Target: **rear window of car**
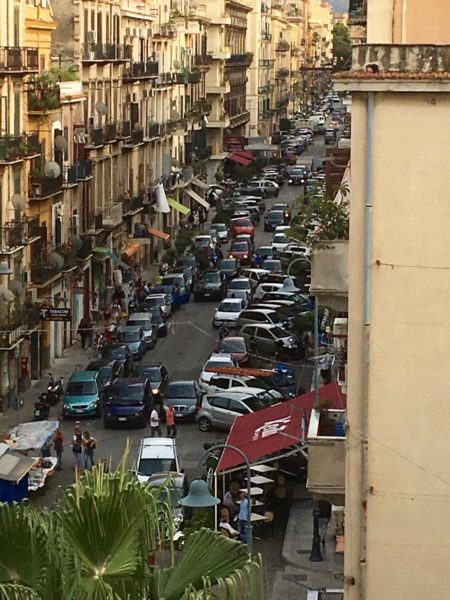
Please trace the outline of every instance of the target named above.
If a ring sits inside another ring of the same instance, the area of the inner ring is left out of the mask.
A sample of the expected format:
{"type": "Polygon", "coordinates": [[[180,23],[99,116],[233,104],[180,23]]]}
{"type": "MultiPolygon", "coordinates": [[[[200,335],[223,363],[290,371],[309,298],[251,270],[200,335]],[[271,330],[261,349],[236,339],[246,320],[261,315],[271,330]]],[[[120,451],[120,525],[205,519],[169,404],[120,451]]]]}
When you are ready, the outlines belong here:
{"type": "Polygon", "coordinates": [[[248,227],[252,226],[252,221],[249,219],[238,219],[233,221],[233,225],[240,227],[248,227]]]}
{"type": "Polygon", "coordinates": [[[282,221],[284,220],[284,215],[283,211],[271,211],[268,216],[268,220],[272,220],[277,221],[279,220],[282,221]]]}
{"type": "Polygon", "coordinates": [[[236,243],[232,245],[231,250],[234,251],[240,252],[244,252],[248,251],[248,244],[245,242],[239,242],[241,243],[236,243]]]}

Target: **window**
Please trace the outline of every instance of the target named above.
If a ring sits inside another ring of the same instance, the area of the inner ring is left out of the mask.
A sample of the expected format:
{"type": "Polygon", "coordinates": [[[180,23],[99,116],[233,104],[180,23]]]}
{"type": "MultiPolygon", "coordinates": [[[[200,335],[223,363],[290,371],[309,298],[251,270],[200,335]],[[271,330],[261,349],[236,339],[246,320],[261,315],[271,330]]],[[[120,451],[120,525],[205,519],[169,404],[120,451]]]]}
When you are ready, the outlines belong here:
{"type": "Polygon", "coordinates": [[[258,328],[257,337],[263,339],[271,340],[272,338],[271,334],[266,330],[262,328],[258,328]]]}
{"type": "Polygon", "coordinates": [[[250,411],[239,402],[235,400],[231,399],[230,401],[229,408],[232,412],[235,412],[239,414],[248,414],[249,412],[250,411]]]}
{"type": "Polygon", "coordinates": [[[213,385],[222,389],[228,389],[230,383],[228,379],[222,378],[217,378],[213,377],[211,380],[211,385],[213,385]]]}
{"type": "Polygon", "coordinates": [[[227,409],[228,407],[229,399],[222,397],[219,396],[215,397],[210,397],[208,396],[207,398],[210,405],[216,408],[227,409]]]}

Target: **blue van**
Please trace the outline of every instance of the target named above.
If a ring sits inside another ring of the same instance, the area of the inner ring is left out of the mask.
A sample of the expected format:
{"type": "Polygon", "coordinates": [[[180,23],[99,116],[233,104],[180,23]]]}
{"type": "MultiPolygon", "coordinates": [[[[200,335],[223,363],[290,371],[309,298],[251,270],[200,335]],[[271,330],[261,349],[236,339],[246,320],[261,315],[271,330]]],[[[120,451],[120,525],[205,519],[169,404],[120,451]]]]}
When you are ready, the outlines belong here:
{"type": "Polygon", "coordinates": [[[101,386],[98,371],[79,371],[72,374],[69,380],[64,394],[63,411],[63,417],[101,416],[101,386]]]}
{"type": "Polygon", "coordinates": [[[152,407],[152,394],[150,382],[148,379],[141,377],[132,377],[128,378],[117,378],[105,391],[103,397],[103,415],[105,429],[114,424],[136,424],[142,427],[147,425],[152,407]]]}

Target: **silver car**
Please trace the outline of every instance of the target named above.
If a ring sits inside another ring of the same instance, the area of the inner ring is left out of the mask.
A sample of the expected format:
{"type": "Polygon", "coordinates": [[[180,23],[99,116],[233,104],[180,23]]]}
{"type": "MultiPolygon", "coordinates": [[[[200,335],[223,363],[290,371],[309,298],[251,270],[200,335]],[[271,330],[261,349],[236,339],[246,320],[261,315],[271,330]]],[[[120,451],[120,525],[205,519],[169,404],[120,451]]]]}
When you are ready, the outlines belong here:
{"type": "Polygon", "coordinates": [[[260,398],[247,393],[220,392],[215,394],[207,394],[203,396],[201,406],[196,415],[196,420],[201,431],[208,432],[213,428],[229,430],[238,416],[256,412],[279,402],[279,400],[272,397],[260,398]]]}
{"type": "Polygon", "coordinates": [[[270,354],[276,355],[282,352],[294,355],[300,351],[299,342],[297,336],[293,335],[278,325],[260,324],[246,324],[240,328],[239,335],[245,338],[250,348],[270,354]]]}

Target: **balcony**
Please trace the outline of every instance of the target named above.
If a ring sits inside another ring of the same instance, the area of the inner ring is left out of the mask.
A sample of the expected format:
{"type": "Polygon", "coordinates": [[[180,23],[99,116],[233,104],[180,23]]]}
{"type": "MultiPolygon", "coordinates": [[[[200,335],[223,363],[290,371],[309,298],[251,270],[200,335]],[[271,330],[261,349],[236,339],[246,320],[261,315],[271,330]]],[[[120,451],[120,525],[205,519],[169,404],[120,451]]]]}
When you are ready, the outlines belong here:
{"type": "Polygon", "coordinates": [[[99,128],[94,128],[90,130],[89,135],[89,141],[85,148],[96,148],[101,147],[105,144],[103,128],[99,128]]]}
{"type": "Polygon", "coordinates": [[[280,40],[276,46],[275,51],[275,52],[284,53],[288,52],[290,49],[290,43],[285,40],[280,40]]]}
{"type": "Polygon", "coordinates": [[[259,67],[268,68],[274,67],[275,59],[260,59],[259,62],[259,67]]]}
{"type": "Polygon", "coordinates": [[[153,61],[147,60],[148,61],[132,62],[130,66],[126,68],[122,78],[126,81],[131,81],[143,79],[148,78],[157,78],[159,73],[159,64],[157,61],[153,61]]]}
{"type": "Polygon", "coordinates": [[[213,59],[212,55],[206,54],[201,54],[199,55],[195,55],[194,58],[194,65],[200,67],[208,67],[212,64],[213,60],[213,59]]]}
{"type": "Polygon", "coordinates": [[[153,38],[175,38],[177,34],[177,30],[175,28],[167,26],[161,25],[155,25],[152,32],[153,34],[153,38]]]}
{"type": "Polygon", "coordinates": [[[339,505],[343,504],[343,497],[345,493],[345,462],[346,452],[345,445],[346,441],[345,434],[346,410],[332,409],[323,409],[319,411],[312,410],[308,431],[308,473],[307,488],[311,493],[320,495],[336,501],[340,498],[341,502],[334,502],[339,505]]]}
{"type": "Polygon", "coordinates": [[[61,274],[63,269],[55,266],[51,264],[45,256],[39,256],[36,260],[32,260],[30,267],[30,283],[42,286],[48,283],[56,278],[61,274]]]}
{"type": "Polygon", "coordinates": [[[0,246],[4,252],[9,252],[18,247],[30,244],[42,238],[46,239],[46,228],[41,226],[38,218],[31,218],[26,220],[6,222],[2,233],[0,246]]]}
{"type": "Polygon", "coordinates": [[[264,120],[270,118],[271,114],[269,110],[268,110],[258,113],[258,119],[260,120],[264,120]]]}
{"type": "Polygon", "coordinates": [[[348,301],[348,252],[349,242],[344,240],[327,241],[326,246],[314,249],[312,254],[311,277],[311,283],[310,290],[311,294],[318,297],[320,304],[328,306],[338,311],[346,312],[348,309],[347,305],[348,301]]]}
{"type": "Polygon", "coordinates": [[[204,99],[202,99],[194,102],[191,109],[191,113],[194,115],[198,116],[202,115],[209,114],[212,109],[212,103],[204,99]]]}
{"type": "Polygon", "coordinates": [[[152,139],[157,138],[159,137],[160,133],[160,128],[158,124],[156,123],[149,123],[148,128],[148,138],[152,139]]]}
{"type": "Polygon", "coordinates": [[[11,308],[8,314],[2,321],[0,327],[0,349],[9,349],[14,347],[29,331],[34,329],[40,325],[40,306],[36,304],[31,304],[27,303],[15,308],[11,308]]]}
{"type": "Polygon", "coordinates": [[[261,4],[261,13],[269,13],[270,8],[268,4],[262,3],[261,4]]]}
{"type": "Polygon", "coordinates": [[[231,87],[244,86],[246,85],[248,81],[248,77],[232,77],[234,78],[230,78],[230,83],[231,87]]]}
{"type": "Polygon", "coordinates": [[[188,83],[192,84],[196,84],[201,82],[202,80],[202,75],[200,71],[193,71],[188,73],[187,79],[188,83]]]}
{"type": "Polygon", "coordinates": [[[122,147],[124,150],[131,149],[135,147],[144,143],[144,129],[134,129],[130,131],[130,136],[123,143],[122,147]]]}
{"type": "Polygon", "coordinates": [[[118,127],[117,136],[118,139],[127,139],[131,137],[131,122],[129,121],[124,121],[119,123],[118,127]]]}
{"type": "Polygon", "coordinates": [[[261,34],[262,40],[267,41],[271,41],[272,39],[272,34],[266,31],[263,31],[261,34]]]}
{"type": "Polygon", "coordinates": [[[111,143],[117,140],[117,124],[115,123],[107,123],[105,127],[104,137],[104,141],[108,143],[111,143]]]}
{"type": "Polygon", "coordinates": [[[248,66],[252,63],[253,59],[253,52],[247,52],[242,54],[232,54],[226,61],[227,66],[248,66]]]}
{"type": "Polygon", "coordinates": [[[46,113],[53,110],[58,110],[61,106],[59,90],[40,90],[36,89],[28,93],[28,111],[31,112],[46,113]]]}
{"type": "Polygon", "coordinates": [[[288,77],[290,73],[289,69],[285,68],[282,68],[277,71],[277,78],[282,79],[284,79],[288,77]]]}
{"type": "Polygon", "coordinates": [[[69,166],[64,166],[63,173],[63,186],[66,187],[70,187],[76,185],[77,185],[78,181],[77,180],[77,167],[76,165],[73,165],[69,166]]]}
{"type": "Polygon", "coordinates": [[[117,61],[122,62],[126,60],[124,49],[121,45],[108,43],[100,44],[96,43],[82,45],[82,62],[86,63],[109,62],[117,61]]]}
{"type": "Polygon", "coordinates": [[[110,229],[119,226],[122,222],[123,213],[122,208],[122,203],[118,204],[115,204],[109,207],[105,208],[102,217],[102,227],[110,229]]]}
{"type": "Polygon", "coordinates": [[[145,198],[144,194],[130,198],[124,198],[121,200],[122,204],[122,210],[123,216],[131,216],[137,214],[143,210],[144,210],[144,202],[145,198]]]}
{"type": "Polygon", "coordinates": [[[236,115],[230,115],[230,127],[236,127],[244,124],[248,122],[250,118],[250,112],[246,110],[236,115]]]}
{"type": "Polygon", "coordinates": [[[41,154],[41,146],[38,138],[38,134],[30,134],[23,136],[0,135],[0,162],[11,163],[20,161],[41,154]]]}
{"type": "Polygon", "coordinates": [[[76,179],[79,181],[84,181],[92,178],[92,161],[83,161],[76,164],[76,179]]]}
{"type": "Polygon", "coordinates": [[[62,174],[54,178],[48,177],[43,174],[30,174],[29,181],[29,201],[38,201],[47,199],[62,192],[63,180],[62,174]]]}
{"type": "Polygon", "coordinates": [[[37,73],[39,69],[38,48],[22,47],[0,47],[0,74],[3,75],[24,73],[22,74],[37,73]]]}
{"type": "Polygon", "coordinates": [[[267,94],[269,90],[268,91],[268,86],[260,86],[258,89],[258,94],[263,95],[267,94]]]}
{"type": "Polygon", "coordinates": [[[187,82],[187,73],[181,72],[177,72],[173,74],[173,83],[177,85],[185,85],[187,82]]]}
{"type": "Polygon", "coordinates": [[[172,73],[160,73],[155,82],[158,87],[166,87],[172,85],[173,81],[173,78],[172,73]]]}

